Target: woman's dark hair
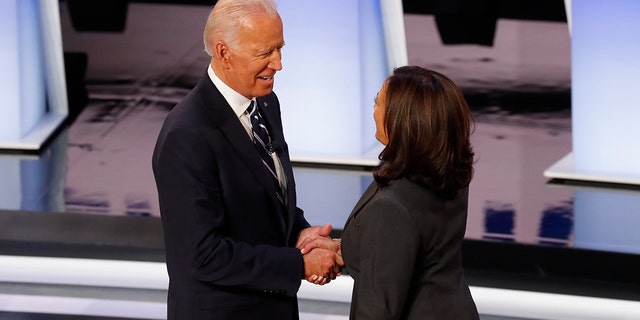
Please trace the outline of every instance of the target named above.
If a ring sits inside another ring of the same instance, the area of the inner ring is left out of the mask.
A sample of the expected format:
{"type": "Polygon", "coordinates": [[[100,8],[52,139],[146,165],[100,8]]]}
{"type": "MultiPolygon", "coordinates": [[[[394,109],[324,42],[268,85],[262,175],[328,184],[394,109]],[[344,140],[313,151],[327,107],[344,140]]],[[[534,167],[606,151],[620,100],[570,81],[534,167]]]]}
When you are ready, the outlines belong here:
{"type": "Polygon", "coordinates": [[[437,72],[416,66],[404,66],[396,69],[386,82],[385,120],[384,124],[389,140],[387,145],[380,154],[381,165],[374,173],[375,180],[381,185],[387,185],[389,181],[404,177],[413,182],[431,189],[439,196],[445,199],[451,199],[455,197],[459,189],[468,186],[473,175],[474,152],[470,143],[470,136],[473,125],[472,115],[462,93],[452,80],[437,72]]]}

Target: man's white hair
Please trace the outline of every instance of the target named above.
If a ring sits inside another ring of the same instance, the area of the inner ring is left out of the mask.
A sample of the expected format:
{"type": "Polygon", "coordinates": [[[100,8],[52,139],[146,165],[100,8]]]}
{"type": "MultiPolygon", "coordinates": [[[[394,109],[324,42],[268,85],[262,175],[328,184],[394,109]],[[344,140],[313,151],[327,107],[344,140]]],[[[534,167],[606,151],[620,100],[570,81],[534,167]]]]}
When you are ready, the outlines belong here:
{"type": "Polygon", "coordinates": [[[211,56],[214,54],[212,47],[216,42],[221,40],[231,47],[236,47],[238,39],[238,34],[242,27],[248,24],[255,15],[263,15],[276,16],[278,15],[276,3],[272,0],[218,0],[209,14],[205,27],[203,37],[205,52],[211,56]]]}

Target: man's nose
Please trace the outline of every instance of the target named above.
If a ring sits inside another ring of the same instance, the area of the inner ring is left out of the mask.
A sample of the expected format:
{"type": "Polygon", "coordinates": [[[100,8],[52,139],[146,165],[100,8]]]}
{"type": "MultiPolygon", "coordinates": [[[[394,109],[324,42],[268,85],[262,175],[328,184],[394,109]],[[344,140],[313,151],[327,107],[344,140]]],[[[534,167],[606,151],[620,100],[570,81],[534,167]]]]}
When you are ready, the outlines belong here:
{"type": "Polygon", "coordinates": [[[268,66],[272,69],[278,71],[282,70],[282,66],[281,57],[282,59],[281,52],[279,51],[275,51],[271,58],[268,66]]]}

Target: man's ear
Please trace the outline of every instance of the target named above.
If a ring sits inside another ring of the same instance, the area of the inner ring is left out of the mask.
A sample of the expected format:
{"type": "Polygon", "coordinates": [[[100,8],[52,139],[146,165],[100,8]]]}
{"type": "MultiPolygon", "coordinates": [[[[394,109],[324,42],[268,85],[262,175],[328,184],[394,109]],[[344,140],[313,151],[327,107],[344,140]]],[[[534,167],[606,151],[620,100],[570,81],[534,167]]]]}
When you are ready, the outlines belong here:
{"type": "Polygon", "coordinates": [[[220,63],[222,66],[227,67],[229,62],[229,58],[230,54],[228,46],[223,42],[222,41],[218,41],[215,45],[214,49],[215,57],[220,63]]]}

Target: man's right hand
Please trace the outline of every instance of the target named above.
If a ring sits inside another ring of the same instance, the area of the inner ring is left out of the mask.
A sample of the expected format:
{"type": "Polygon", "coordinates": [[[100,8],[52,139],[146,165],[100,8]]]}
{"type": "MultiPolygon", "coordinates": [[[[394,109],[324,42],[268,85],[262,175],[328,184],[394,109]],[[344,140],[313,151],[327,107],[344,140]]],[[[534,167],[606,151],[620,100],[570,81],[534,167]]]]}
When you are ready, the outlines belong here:
{"type": "Polygon", "coordinates": [[[304,265],[305,279],[310,282],[321,285],[328,283],[341,274],[341,270],[344,265],[344,263],[341,256],[334,251],[322,248],[316,248],[303,255],[304,265]]]}

